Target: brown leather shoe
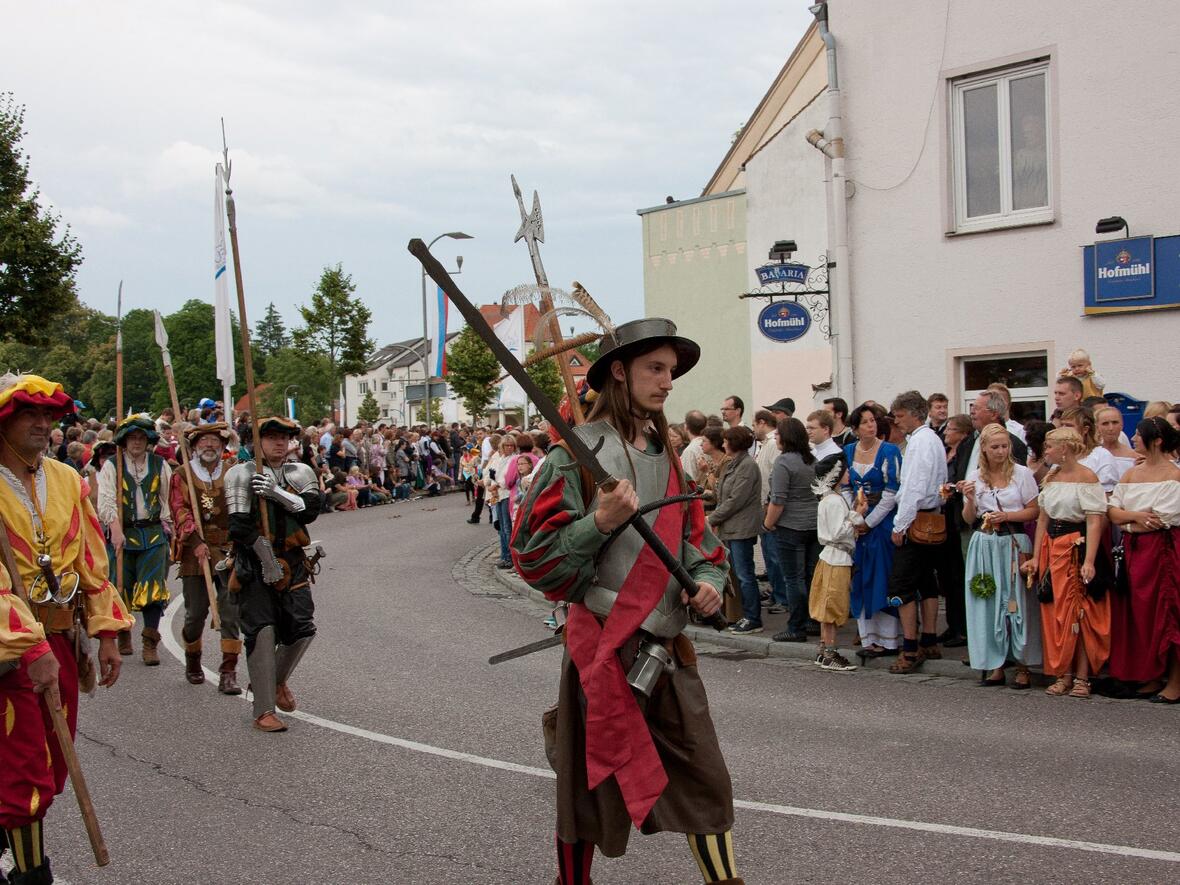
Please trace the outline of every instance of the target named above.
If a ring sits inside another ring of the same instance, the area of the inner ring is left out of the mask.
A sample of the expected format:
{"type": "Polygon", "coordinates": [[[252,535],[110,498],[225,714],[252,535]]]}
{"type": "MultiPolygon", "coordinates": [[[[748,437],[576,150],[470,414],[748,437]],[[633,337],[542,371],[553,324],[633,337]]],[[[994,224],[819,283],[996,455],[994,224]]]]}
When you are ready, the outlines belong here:
{"type": "Polygon", "coordinates": [[[276,689],[276,705],[279,710],[286,712],[294,712],[296,709],[296,701],[293,694],[285,682],[277,684],[276,689]]]}
{"type": "Polygon", "coordinates": [[[933,645],[919,648],[919,655],[922,660],[939,660],[943,658],[941,646],[937,645],[933,645]]]}
{"type": "Polygon", "coordinates": [[[267,712],[253,721],[253,727],[258,730],[265,732],[282,732],[287,730],[287,724],[272,712],[267,712]]]}
{"type": "Polygon", "coordinates": [[[133,649],[131,637],[131,630],[126,630],[118,631],[117,636],[118,650],[120,655],[125,656],[129,656],[133,654],[133,649]]]}
{"type": "Polygon", "coordinates": [[[219,670],[219,680],[218,691],[227,695],[241,695],[242,689],[236,684],[236,666],[238,654],[225,652],[222,657],[222,661],[219,670]]]}
{"type": "Polygon", "coordinates": [[[142,657],[143,661],[146,666],[158,666],[160,662],[157,650],[157,646],[160,640],[160,635],[158,631],[149,628],[145,628],[141,635],[142,641],[142,657]]]}
{"type": "Polygon", "coordinates": [[[203,684],[205,680],[204,674],[201,665],[201,651],[185,651],[185,658],[186,669],[185,673],[188,683],[195,685],[203,684]]]}
{"type": "Polygon", "coordinates": [[[904,651],[898,655],[898,659],[888,668],[890,673],[895,674],[908,674],[917,671],[921,666],[924,660],[920,653],[906,653],[904,651]]]}

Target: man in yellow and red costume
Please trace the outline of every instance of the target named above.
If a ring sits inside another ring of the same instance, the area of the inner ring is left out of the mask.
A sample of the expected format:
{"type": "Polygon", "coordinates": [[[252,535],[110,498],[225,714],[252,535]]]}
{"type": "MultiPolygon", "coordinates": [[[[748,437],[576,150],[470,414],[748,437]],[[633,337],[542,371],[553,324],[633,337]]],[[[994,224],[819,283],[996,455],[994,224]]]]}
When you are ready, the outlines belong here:
{"type": "Polygon", "coordinates": [[[99,639],[99,685],[111,686],[116,682],[122,664],[114,637],[133,623],[108,576],[103,534],[79,474],[67,465],[45,456],[53,423],[74,412],[74,403],[60,385],[35,375],[0,377],[0,513],[13,557],[0,572],[0,769],[0,825],[16,866],[9,876],[12,885],[42,885],[53,881],[43,846],[41,822],[54,797],[61,792],[68,774],[46,705],[63,709],[72,734],[76,730],[80,669],[84,679],[94,680],[90,660],[76,656],[87,645],[76,641],[75,629],[99,639]],[[57,603],[46,593],[45,569],[51,569],[60,586],[60,601],[76,588],[76,596],[57,603]]]}

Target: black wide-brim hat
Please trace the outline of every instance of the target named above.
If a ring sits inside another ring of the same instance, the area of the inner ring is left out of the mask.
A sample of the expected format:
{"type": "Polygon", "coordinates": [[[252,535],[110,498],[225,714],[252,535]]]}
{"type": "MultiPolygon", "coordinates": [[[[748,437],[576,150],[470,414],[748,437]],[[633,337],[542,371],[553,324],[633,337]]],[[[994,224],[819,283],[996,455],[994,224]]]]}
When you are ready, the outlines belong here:
{"type": "Polygon", "coordinates": [[[150,445],[158,442],[159,435],[155,428],[154,421],[147,415],[142,413],[129,416],[117,424],[113,439],[116,445],[124,448],[128,434],[135,432],[143,432],[147,438],[150,445]]]}
{"type": "Polygon", "coordinates": [[[671,320],[656,317],[637,320],[618,325],[613,333],[603,336],[600,355],[587,372],[587,382],[594,391],[600,391],[609,375],[612,363],[617,360],[625,361],[641,352],[648,352],[662,345],[671,345],[677,354],[677,365],[672,374],[673,379],[680,377],[692,369],[700,359],[700,347],[696,342],[678,335],[676,326],[671,320]]]}

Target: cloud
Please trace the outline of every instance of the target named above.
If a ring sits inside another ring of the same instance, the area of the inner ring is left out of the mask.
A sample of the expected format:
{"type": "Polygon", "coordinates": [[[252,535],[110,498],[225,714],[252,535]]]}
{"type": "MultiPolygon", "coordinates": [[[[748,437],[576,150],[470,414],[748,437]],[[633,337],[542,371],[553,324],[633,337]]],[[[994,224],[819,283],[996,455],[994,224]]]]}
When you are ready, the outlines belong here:
{"type": "Polygon", "coordinates": [[[83,206],[74,208],[65,207],[60,210],[61,217],[67,224],[84,232],[116,232],[132,227],[133,221],[127,214],[100,206],[83,206]]]}

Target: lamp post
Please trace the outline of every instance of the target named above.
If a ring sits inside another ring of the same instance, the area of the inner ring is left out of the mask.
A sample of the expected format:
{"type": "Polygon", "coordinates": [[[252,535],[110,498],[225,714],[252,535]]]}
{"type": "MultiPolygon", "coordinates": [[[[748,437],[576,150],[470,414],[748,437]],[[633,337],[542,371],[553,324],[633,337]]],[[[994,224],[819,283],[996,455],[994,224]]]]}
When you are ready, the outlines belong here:
{"type": "MultiPolygon", "coordinates": [[[[422,359],[424,374],[424,405],[425,423],[429,428],[430,420],[430,404],[431,400],[430,391],[431,387],[430,356],[428,337],[428,308],[425,266],[421,270],[421,283],[423,318],[423,342],[422,359]]],[[[448,238],[459,240],[474,238],[463,232],[448,232],[437,236],[428,243],[428,249],[441,239],[448,238]]],[[[461,272],[462,257],[458,256],[457,261],[459,268],[455,273],[461,272]]],[[[442,329],[443,346],[445,347],[446,330],[442,329]]]]}
{"type": "MultiPolygon", "coordinates": [[[[399,410],[402,415],[402,420],[408,424],[407,417],[408,406],[406,394],[406,389],[409,381],[408,377],[401,380],[402,388],[402,394],[401,399],[403,408],[399,410]]],[[[417,360],[419,353],[411,348],[406,346],[393,344],[387,347],[394,348],[401,354],[409,354],[417,360]]],[[[386,369],[389,382],[393,380],[393,374],[395,370],[394,363],[398,357],[392,357],[386,369]]]]}
{"type": "Polygon", "coordinates": [[[287,408],[288,416],[291,420],[295,420],[294,398],[289,394],[293,390],[297,395],[298,389],[297,385],[288,385],[284,390],[284,401],[287,408]]]}

